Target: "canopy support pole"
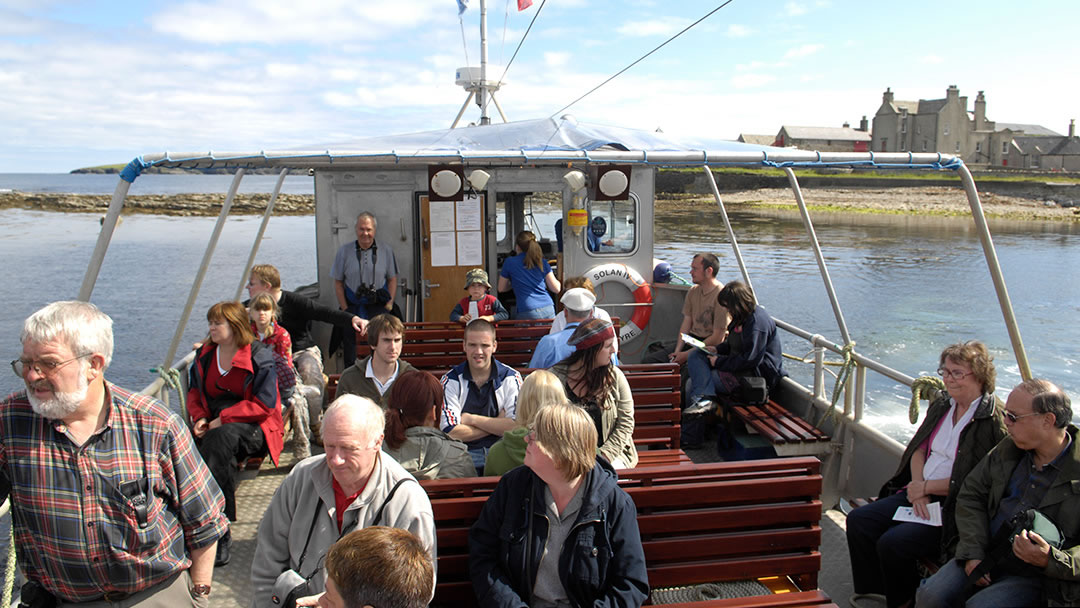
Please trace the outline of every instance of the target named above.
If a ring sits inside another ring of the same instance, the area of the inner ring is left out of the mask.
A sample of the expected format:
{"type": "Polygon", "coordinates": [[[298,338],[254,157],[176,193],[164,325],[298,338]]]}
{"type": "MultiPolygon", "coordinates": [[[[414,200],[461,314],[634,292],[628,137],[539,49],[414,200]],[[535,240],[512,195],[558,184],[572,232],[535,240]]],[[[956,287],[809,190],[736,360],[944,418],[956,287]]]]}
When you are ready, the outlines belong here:
{"type": "Polygon", "coordinates": [[[980,200],[972,175],[966,165],[961,165],[958,170],[976,225],[987,264],[995,289],[1022,379],[1027,380],[1033,377],[1014,314],[1011,302],[980,200]]]}
{"type": "Polygon", "coordinates": [[[239,168],[235,175],[225,200],[200,264],[172,341],[161,369],[168,369],[171,365],[177,351],[192,310],[200,290],[226,219],[231,209],[232,204],[242,179],[245,173],[245,169],[239,168]]]}
{"type": "Polygon", "coordinates": [[[239,301],[249,278],[249,274],[260,246],[267,226],[286,176],[290,172],[287,167],[280,172],[276,183],[263,216],[259,229],[253,243],[252,248],[237,289],[234,299],[239,301]]]}
{"type": "Polygon", "coordinates": [[[793,170],[787,166],[783,168],[788,179],[797,203],[814,252],[815,257],[845,346],[851,343],[851,338],[832,283],[825,261],[796,176],[793,170]]]}
{"type": "Polygon", "coordinates": [[[131,185],[126,179],[121,178],[117,185],[106,214],[103,219],[97,242],[91,256],[78,297],[79,301],[89,301],[114,232],[125,200],[131,185]]]}
{"type": "Polygon", "coordinates": [[[750,278],[727,213],[710,167],[706,164],[703,168],[709,178],[708,182],[712,190],[716,201],[737,261],[740,271],[747,286],[749,287],[754,298],[755,304],[757,303],[757,295],[753,288],[750,278]]]}

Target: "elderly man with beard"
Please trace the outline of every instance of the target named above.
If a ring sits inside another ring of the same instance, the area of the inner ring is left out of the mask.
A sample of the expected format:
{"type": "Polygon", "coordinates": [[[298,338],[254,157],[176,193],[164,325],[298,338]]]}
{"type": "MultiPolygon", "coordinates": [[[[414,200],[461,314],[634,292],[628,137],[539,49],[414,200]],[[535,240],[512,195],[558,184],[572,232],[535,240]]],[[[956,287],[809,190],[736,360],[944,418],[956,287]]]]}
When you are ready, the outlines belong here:
{"type": "Polygon", "coordinates": [[[113,352],[112,320],[90,303],[69,301],[50,304],[26,319],[21,336],[22,354],[11,366],[27,387],[0,402],[0,473],[10,484],[17,559],[29,579],[22,597],[52,595],[60,605],[147,607],[208,606],[216,544],[227,531],[223,497],[202,460],[183,421],[157,400],[130,392],[103,379],[113,352]]]}

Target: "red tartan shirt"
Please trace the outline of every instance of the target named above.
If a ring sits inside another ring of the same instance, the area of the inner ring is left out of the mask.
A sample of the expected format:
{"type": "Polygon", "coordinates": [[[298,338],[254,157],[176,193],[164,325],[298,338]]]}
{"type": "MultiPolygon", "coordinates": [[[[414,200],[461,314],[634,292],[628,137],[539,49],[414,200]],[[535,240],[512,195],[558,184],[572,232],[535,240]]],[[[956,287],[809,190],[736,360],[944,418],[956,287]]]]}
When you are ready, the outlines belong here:
{"type": "Polygon", "coordinates": [[[223,497],[199,454],[183,421],[156,399],[130,392],[106,381],[107,421],[81,446],[74,443],[62,421],[51,421],[35,413],[22,390],[0,401],[0,469],[10,480],[17,559],[29,577],[63,600],[77,602],[99,599],[106,592],[134,593],[157,584],[190,566],[189,551],[213,544],[228,530],[223,497]],[[137,506],[145,502],[145,519],[137,518],[137,506]]]}

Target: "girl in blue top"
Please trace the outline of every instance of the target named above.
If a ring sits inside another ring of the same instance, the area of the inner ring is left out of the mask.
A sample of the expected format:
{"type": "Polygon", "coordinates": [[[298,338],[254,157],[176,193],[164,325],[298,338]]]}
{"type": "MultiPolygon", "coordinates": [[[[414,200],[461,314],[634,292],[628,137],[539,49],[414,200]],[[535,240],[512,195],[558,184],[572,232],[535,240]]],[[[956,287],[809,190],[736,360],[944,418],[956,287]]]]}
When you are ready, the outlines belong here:
{"type": "Polygon", "coordinates": [[[516,309],[513,319],[538,319],[553,318],[555,314],[554,305],[548,291],[558,293],[561,289],[561,284],[555,277],[549,265],[543,258],[541,249],[532,231],[522,231],[517,235],[515,250],[518,254],[506,259],[500,273],[498,292],[505,292],[513,289],[516,297],[516,309]]]}

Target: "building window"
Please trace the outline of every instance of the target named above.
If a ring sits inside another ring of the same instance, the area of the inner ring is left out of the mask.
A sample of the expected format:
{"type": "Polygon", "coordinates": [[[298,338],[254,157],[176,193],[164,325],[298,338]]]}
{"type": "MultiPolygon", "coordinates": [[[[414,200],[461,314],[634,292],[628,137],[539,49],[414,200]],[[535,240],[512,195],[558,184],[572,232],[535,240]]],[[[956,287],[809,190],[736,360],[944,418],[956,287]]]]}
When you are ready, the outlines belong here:
{"type": "Polygon", "coordinates": [[[1031,168],[1038,169],[1039,167],[1039,157],[1036,155],[1032,155],[1031,158],[1031,168]]]}
{"type": "Polygon", "coordinates": [[[982,151],[982,149],[981,142],[976,142],[976,153],[981,153],[982,151]]]}
{"type": "Polygon", "coordinates": [[[905,117],[901,122],[901,133],[906,133],[907,131],[907,120],[905,117]]]}
{"type": "Polygon", "coordinates": [[[1006,141],[1002,143],[1002,154],[1006,156],[1009,152],[1009,143],[1011,142],[1006,141]]]}
{"type": "Polygon", "coordinates": [[[925,140],[923,140],[922,145],[922,151],[925,152],[927,151],[928,145],[927,141],[925,140]]]}
{"type": "Polygon", "coordinates": [[[901,150],[902,152],[906,152],[906,142],[902,142],[901,145],[901,150]]]}
{"type": "Polygon", "coordinates": [[[921,125],[917,124],[916,127],[916,135],[921,134],[921,125]]]}
{"type": "Polygon", "coordinates": [[[948,136],[950,132],[950,127],[949,123],[945,123],[944,128],[944,136],[948,136]]]}
{"type": "Polygon", "coordinates": [[[960,143],[958,140],[955,144],[955,151],[957,154],[960,153],[960,143]]]}

